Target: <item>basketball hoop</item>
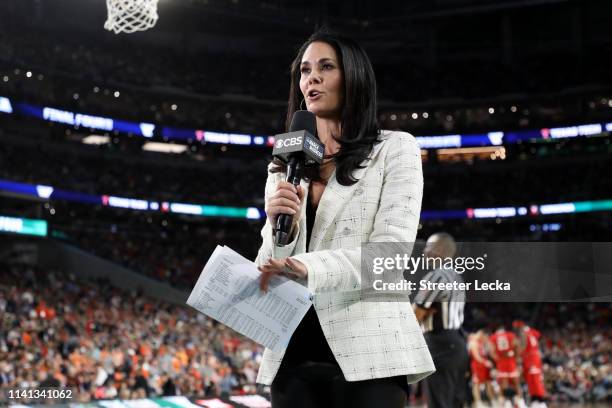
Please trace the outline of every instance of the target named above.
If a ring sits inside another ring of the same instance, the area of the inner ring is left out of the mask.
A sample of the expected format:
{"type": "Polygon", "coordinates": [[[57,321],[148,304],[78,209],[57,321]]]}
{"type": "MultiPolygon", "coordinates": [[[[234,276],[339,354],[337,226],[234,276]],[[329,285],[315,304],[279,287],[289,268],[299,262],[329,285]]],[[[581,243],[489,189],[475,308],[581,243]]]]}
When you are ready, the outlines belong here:
{"type": "Polygon", "coordinates": [[[158,0],[106,0],[107,4],[108,16],[104,28],[117,34],[123,32],[128,33],[132,33],[136,31],[144,31],[154,26],[158,18],[157,9],[158,0]]]}

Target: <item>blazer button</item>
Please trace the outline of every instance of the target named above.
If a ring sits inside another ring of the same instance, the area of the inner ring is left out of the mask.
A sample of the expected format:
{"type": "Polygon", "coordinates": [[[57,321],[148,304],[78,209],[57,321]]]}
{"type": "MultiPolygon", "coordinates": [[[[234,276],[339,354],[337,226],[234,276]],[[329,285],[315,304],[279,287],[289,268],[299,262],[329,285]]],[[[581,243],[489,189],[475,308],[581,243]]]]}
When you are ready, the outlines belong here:
{"type": "Polygon", "coordinates": [[[362,187],[358,187],[355,191],[355,195],[357,195],[357,196],[362,194],[363,193],[363,189],[362,187]]]}
{"type": "Polygon", "coordinates": [[[349,227],[345,227],[343,231],[343,234],[345,235],[349,235],[353,232],[352,231],[349,227]]]}

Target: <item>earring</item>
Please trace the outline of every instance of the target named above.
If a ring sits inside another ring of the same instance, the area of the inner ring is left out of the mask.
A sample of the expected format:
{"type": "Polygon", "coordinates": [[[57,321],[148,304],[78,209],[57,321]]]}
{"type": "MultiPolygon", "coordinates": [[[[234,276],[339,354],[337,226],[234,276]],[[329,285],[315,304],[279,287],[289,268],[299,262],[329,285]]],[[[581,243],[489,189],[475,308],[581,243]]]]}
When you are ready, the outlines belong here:
{"type": "Polygon", "coordinates": [[[303,103],[304,105],[305,99],[303,98],[300,104],[300,110],[304,110],[303,106],[302,108],[303,103]]]}

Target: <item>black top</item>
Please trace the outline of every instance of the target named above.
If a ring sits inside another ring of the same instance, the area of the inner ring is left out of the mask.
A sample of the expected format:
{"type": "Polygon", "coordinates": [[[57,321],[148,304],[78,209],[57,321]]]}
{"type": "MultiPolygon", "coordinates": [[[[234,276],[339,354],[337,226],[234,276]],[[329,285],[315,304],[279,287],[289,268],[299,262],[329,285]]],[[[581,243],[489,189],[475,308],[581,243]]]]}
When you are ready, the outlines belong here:
{"type": "MultiPolygon", "coordinates": [[[[293,334],[291,338],[282,363],[284,367],[294,367],[305,362],[325,362],[337,364],[332,352],[324,335],[317,316],[313,306],[311,306],[293,334]]],[[[310,204],[310,199],[306,209],[307,232],[306,240],[308,248],[316,214],[316,208],[310,204]]]]}
{"type": "Polygon", "coordinates": [[[309,198],[309,202],[306,209],[307,232],[306,239],[306,247],[308,252],[308,250],[309,244],[313,227],[314,225],[316,214],[316,207],[314,207],[311,203],[309,198]]]}

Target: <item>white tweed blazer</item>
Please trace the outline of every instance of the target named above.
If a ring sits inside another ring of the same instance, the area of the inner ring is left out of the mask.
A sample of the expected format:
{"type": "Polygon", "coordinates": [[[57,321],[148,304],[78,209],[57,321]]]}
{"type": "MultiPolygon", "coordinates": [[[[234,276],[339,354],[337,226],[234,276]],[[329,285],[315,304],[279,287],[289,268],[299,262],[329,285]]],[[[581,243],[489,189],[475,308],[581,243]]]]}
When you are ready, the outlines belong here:
{"type": "MultiPolygon", "coordinates": [[[[261,233],[263,239],[255,263],[261,265],[270,257],[277,258],[292,257],[303,263],[308,268],[308,277],[300,283],[307,286],[313,295],[313,303],[325,337],[346,379],[352,381],[406,375],[409,383],[415,382],[433,373],[435,369],[421,330],[406,295],[406,301],[363,302],[360,288],[361,274],[361,244],[369,242],[414,242],[418,228],[423,188],[423,180],[420,150],[413,135],[397,131],[382,131],[380,137],[382,141],[375,145],[370,155],[371,160],[362,162],[366,167],[353,173],[358,182],[351,186],[342,186],[337,182],[334,171],[320,199],[308,249],[306,247],[306,210],[302,210],[293,242],[283,247],[274,246],[272,227],[267,219],[261,233]]],[[[270,386],[280,366],[284,352],[276,353],[266,348],[256,381],[270,386]]],[[[269,173],[265,189],[265,200],[276,191],[278,182],[285,179],[285,173],[269,173]]],[[[307,192],[308,183],[302,180],[302,185],[307,192]]]]}

